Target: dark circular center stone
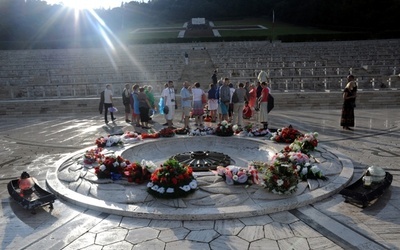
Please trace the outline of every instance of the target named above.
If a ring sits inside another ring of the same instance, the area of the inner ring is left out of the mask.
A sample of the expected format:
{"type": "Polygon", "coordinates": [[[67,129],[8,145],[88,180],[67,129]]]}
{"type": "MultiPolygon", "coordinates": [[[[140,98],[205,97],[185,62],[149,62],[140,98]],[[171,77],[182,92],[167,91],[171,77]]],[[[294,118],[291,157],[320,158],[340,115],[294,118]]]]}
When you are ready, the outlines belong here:
{"type": "Polygon", "coordinates": [[[202,171],[215,170],[219,166],[224,166],[224,167],[229,165],[234,164],[234,160],[227,155],[222,153],[209,151],[192,151],[190,152],[181,153],[173,156],[170,158],[174,159],[183,164],[192,167],[193,171],[202,171]]]}

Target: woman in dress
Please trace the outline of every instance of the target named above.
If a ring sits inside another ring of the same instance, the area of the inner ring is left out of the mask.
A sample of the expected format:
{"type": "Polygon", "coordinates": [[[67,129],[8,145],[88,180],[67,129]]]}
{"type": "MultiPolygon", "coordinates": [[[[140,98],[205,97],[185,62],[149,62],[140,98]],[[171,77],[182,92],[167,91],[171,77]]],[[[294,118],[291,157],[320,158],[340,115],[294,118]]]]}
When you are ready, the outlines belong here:
{"type": "Polygon", "coordinates": [[[149,125],[148,127],[149,117],[149,111],[151,107],[151,105],[145,92],[144,93],[145,89],[144,87],[140,87],[139,89],[138,98],[140,115],[141,125],[143,129],[150,129],[149,125]]]}
{"type": "Polygon", "coordinates": [[[195,126],[203,126],[203,122],[202,117],[204,113],[204,105],[202,101],[202,95],[205,95],[204,91],[200,88],[200,83],[196,82],[194,85],[194,88],[192,88],[193,104],[193,111],[192,113],[195,118],[195,126]]]}
{"type": "Polygon", "coordinates": [[[257,90],[254,84],[251,84],[249,94],[249,104],[250,108],[252,108],[254,110],[256,104],[257,96],[257,90]]]}
{"type": "Polygon", "coordinates": [[[342,109],[341,120],[340,124],[343,128],[345,130],[354,130],[350,127],[354,127],[354,112],[355,102],[356,98],[357,86],[354,80],[354,76],[349,74],[348,78],[348,82],[343,92],[343,98],[344,100],[342,109]]]}

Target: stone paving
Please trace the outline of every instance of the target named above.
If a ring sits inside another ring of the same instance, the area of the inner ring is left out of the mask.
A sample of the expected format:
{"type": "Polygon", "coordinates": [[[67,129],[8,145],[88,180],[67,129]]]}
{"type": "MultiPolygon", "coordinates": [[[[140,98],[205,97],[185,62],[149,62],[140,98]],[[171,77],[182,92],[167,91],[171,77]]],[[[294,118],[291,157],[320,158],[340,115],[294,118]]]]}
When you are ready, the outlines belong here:
{"type": "MultiPolygon", "coordinates": [[[[134,131],[133,127],[119,118],[115,124],[105,125],[101,116],[94,114],[86,116],[74,116],[70,115],[10,118],[5,117],[0,122],[0,135],[2,139],[0,154],[0,183],[3,187],[0,193],[1,202],[0,213],[2,220],[0,227],[1,249],[176,249],[354,249],[400,249],[399,191],[400,125],[400,109],[393,109],[377,110],[356,110],[356,126],[354,131],[342,131],[339,125],[340,110],[284,111],[275,110],[270,115],[271,127],[276,128],[291,125],[303,132],[317,131],[321,144],[350,158],[354,169],[353,181],[360,177],[363,170],[372,165],[380,166],[393,175],[393,184],[381,197],[365,208],[346,203],[341,195],[336,194],[315,203],[286,211],[254,216],[240,216],[228,219],[212,219],[195,221],[180,219],[171,220],[148,218],[138,218],[113,214],[85,208],[63,199],[57,199],[51,212],[47,207],[38,209],[35,215],[25,210],[9,197],[6,186],[10,180],[17,178],[24,169],[37,178],[41,186],[46,187],[46,173],[56,162],[69,154],[93,145],[95,139],[101,135],[123,131],[134,131]]],[[[161,116],[156,116],[154,127],[159,129],[164,121],[161,116]]]]}

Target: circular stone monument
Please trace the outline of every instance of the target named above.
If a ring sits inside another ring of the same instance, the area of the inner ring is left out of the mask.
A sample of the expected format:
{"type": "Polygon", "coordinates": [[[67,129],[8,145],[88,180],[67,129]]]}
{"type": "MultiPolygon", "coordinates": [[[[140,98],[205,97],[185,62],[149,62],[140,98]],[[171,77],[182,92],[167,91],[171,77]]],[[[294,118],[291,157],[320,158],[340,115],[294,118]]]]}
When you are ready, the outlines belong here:
{"type": "MultiPolygon", "coordinates": [[[[202,220],[225,219],[254,216],[292,209],[307,205],[326,198],[340,191],[351,179],[353,172],[352,162],[341,153],[325,146],[319,145],[316,151],[311,152],[318,162],[318,166],[328,178],[328,181],[316,180],[311,180],[299,183],[297,191],[289,195],[276,195],[257,185],[227,185],[221,177],[210,171],[193,173],[198,183],[198,189],[187,197],[175,199],[161,199],[153,197],[148,193],[146,184],[139,185],[122,180],[114,181],[110,179],[98,179],[94,173],[94,169],[83,164],[82,159],[83,155],[88,148],[73,153],[59,160],[49,171],[47,175],[47,182],[51,190],[59,197],[80,206],[105,212],[125,216],[158,219],[181,220],[202,220]]],[[[247,167],[249,161],[269,161],[274,154],[282,149],[287,144],[279,144],[271,141],[260,139],[234,136],[230,137],[204,136],[198,137],[176,136],[172,138],[163,138],[155,140],[147,139],[132,145],[121,147],[106,148],[106,153],[113,153],[133,162],[139,162],[143,160],[152,161],[157,165],[161,164],[172,156],[187,152],[193,152],[203,157],[205,152],[212,151],[229,156],[236,166],[247,167]]]]}

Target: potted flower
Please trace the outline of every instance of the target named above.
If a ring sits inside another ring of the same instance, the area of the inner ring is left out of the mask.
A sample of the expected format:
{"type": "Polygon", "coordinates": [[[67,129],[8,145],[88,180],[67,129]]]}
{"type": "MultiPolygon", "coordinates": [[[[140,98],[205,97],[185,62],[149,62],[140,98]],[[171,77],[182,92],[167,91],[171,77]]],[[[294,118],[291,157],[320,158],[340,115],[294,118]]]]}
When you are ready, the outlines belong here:
{"type": "Polygon", "coordinates": [[[215,134],[219,136],[232,136],[234,133],[233,127],[231,123],[229,123],[225,120],[222,121],[222,122],[218,124],[215,130],[215,134]]]}
{"type": "Polygon", "coordinates": [[[193,172],[191,167],[183,165],[174,159],[170,159],[165,162],[159,167],[151,174],[150,181],[147,186],[148,188],[148,192],[153,195],[160,198],[176,198],[185,196],[195,191],[197,187],[197,182],[192,173],[193,172]]]}

